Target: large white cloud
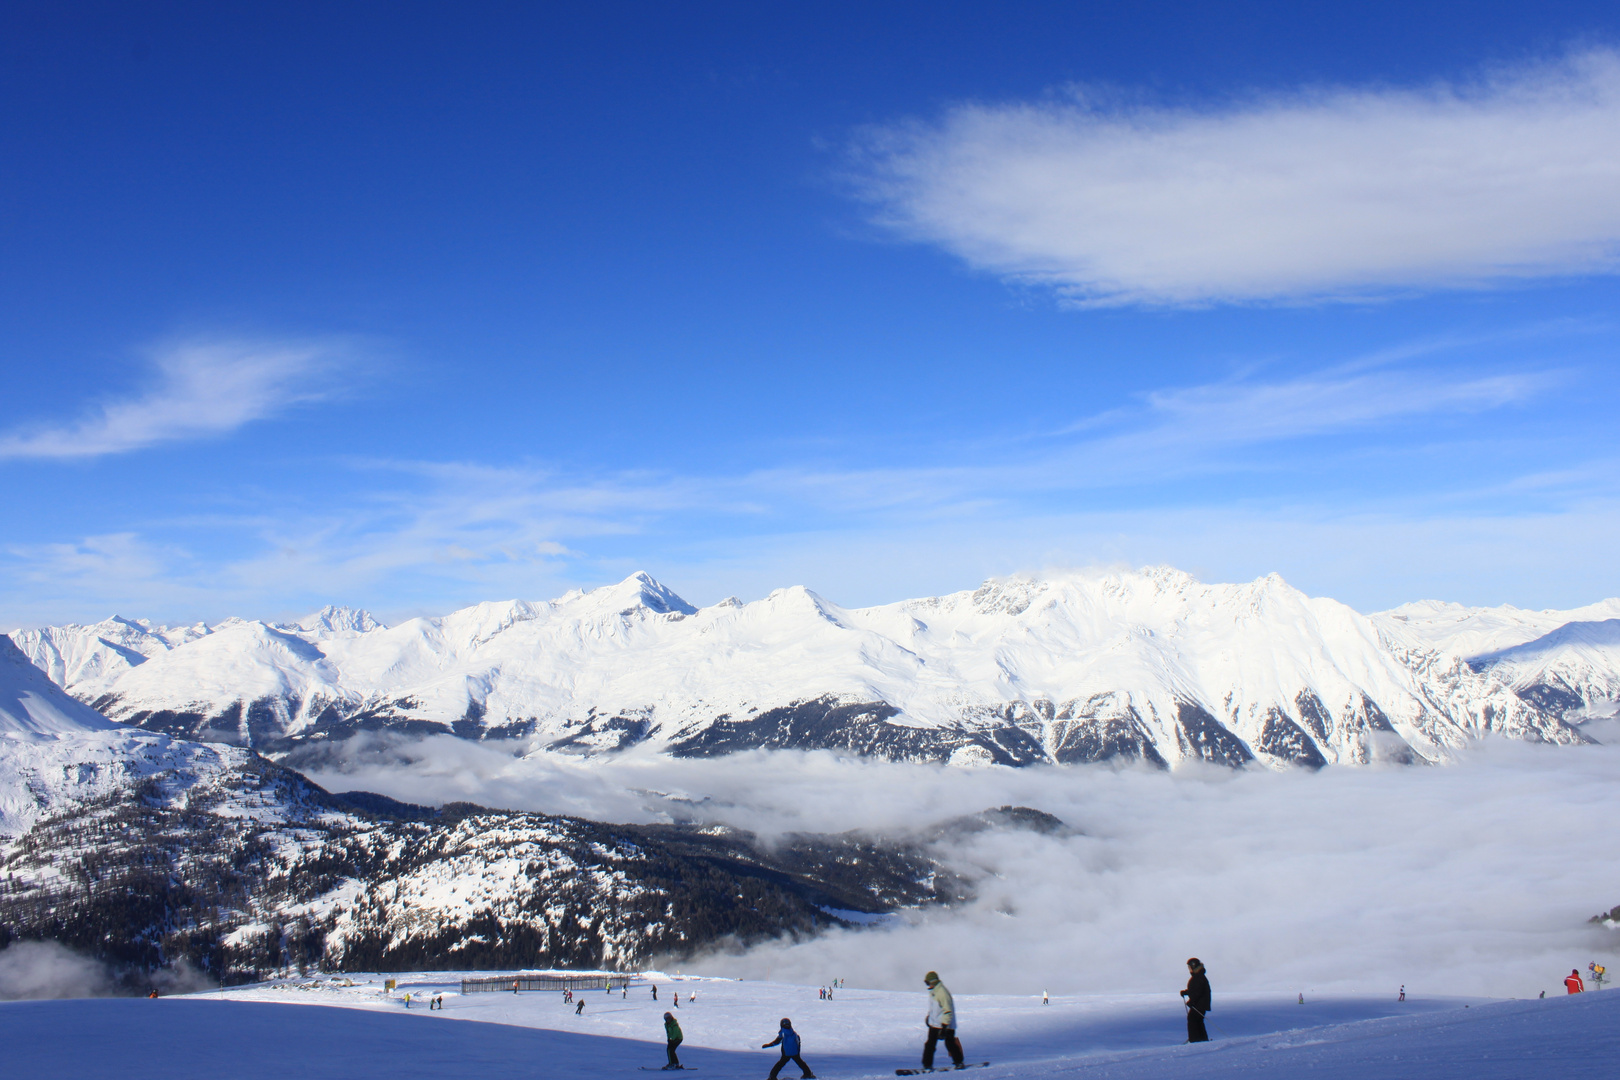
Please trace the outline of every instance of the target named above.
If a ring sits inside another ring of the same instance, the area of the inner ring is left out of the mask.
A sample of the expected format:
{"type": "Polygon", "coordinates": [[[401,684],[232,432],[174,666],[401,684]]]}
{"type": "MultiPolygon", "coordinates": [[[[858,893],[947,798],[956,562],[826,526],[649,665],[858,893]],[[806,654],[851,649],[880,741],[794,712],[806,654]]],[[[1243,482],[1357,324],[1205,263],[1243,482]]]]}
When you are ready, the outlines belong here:
{"type": "Polygon", "coordinates": [[[1204,110],[1101,102],[1076,93],[1050,102],[962,106],[933,122],[871,131],[862,143],[861,185],[885,223],[907,237],[939,245],[976,267],[1017,280],[1049,285],[1081,304],[1184,305],[1366,296],[1405,290],[1482,285],[1549,276],[1615,271],[1620,255],[1620,53],[1595,49],[1552,64],[1500,72],[1467,85],[1301,91],[1204,110]]]}

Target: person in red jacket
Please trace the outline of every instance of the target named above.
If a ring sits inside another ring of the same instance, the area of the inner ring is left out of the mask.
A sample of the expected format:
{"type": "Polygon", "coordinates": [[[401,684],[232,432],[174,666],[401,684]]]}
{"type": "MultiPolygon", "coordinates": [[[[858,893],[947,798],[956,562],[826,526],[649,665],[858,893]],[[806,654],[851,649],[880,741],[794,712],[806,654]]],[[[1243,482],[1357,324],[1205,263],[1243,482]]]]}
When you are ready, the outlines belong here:
{"type": "Polygon", "coordinates": [[[1572,969],[1571,973],[1564,981],[1569,994],[1583,993],[1584,985],[1577,969],[1572,969]]]}

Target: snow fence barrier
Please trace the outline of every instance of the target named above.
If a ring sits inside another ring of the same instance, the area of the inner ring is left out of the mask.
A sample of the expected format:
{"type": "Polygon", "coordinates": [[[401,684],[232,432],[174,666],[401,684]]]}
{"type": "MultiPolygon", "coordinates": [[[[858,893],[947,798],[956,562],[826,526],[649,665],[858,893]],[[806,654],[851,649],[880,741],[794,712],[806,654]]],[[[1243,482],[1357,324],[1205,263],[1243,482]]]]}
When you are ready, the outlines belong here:
{"type": "Polygon", "coordinates": [[[463,994],[482,992],[558,991],[621,990],[629,985],[633,978],[630,974],[592,973],[568,973],[532,974],[470,978],[461,980],[461,990],[463,994]]]}

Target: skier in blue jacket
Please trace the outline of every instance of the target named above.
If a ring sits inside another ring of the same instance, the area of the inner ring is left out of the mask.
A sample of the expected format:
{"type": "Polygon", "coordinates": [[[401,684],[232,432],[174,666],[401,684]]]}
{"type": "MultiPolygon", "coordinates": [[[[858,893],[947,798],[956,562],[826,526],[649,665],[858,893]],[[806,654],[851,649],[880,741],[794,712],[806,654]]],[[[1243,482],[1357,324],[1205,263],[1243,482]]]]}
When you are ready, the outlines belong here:
{"type": "Polygon", "coordinates": [[[801,1070],[803,1080],[814,1080],[815,1075],[801,1057],[801,1043],[798,1033],[793,1029],[790,1018],[783,1017],[780,1022],[780,1029],[775,1039],[761,1046],[765,1048],[780,1044],[781,1048],[781,1057],[772,1069],[769,1075],[770,1080],[777,1080],[780,1069],[790,1060],[793,1060],[801,1070]]]}

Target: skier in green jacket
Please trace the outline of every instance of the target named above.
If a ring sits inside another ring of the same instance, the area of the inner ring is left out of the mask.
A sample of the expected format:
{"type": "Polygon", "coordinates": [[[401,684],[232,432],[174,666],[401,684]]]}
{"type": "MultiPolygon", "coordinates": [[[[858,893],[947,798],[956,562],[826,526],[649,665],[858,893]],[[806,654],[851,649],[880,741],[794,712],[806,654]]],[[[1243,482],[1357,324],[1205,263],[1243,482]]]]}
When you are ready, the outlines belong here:
{"type": "Polygon", "coordinates": [[[666,1011],[664,1015],[664,1025],[666,1033],[668,1062],[664,1069],[680,1069],[684,1068],[679,1061],[677,1052],[679,1044],[684,1040],[681,1028],[671,1012],[666,1011]]]}

